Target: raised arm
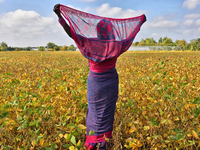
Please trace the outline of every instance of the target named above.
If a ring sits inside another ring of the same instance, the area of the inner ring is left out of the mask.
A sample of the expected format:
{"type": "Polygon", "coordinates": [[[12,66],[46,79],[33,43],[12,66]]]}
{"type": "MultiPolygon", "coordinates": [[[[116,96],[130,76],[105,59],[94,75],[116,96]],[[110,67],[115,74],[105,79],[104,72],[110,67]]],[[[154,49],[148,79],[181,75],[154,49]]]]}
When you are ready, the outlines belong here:
{"type": "Polygon", "coordinates": [[[58,17],[59,19],[60,24],[62,25],[65,31],[69,36],[70,37],[73,39],[71,34],[70,27],[63,18],[60,13],[59,7],[60,5],[61,4],[57,4],[55,5],[53,10],[58,17]]]}

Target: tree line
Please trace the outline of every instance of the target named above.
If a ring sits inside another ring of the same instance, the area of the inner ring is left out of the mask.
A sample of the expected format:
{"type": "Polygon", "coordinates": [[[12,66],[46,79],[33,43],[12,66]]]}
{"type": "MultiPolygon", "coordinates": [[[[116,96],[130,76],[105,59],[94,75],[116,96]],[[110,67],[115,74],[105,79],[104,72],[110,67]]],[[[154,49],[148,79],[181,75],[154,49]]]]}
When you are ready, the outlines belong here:
{"type": "Polygon", "coordinates": [[[51,42],[47,43],[47,46],[31,47],[29,47],[31,46],[22,48],[20,47],[12,47],[8,46],[6,42],[1,42],[0,47],[0,51],[30,51],[34,50],[43,51],[47,50],[48,51],[76,51],[77,48],[72,45],[68,46],[64,45],[65,46],[59,46],[54,43],[51,42]]]}
{"type": "MultiPolygon", "coordinates": [[[[149,38],[143,39],[139,42],[136,42],[131,45],[134,46],[180,46],[183,51],[185,50],[200,51],[200,38],[190,40],[190,41],[188,44],[185,39],[181,40],[176,40],[174,43],[171,38],[166,37],[162,38],[161,36],[157,43],[153,38],[149,38]]],[[[51,51],[76,51],[77,47],[74,47],[74,45],[66,46],[67,45],[61,46],[59,46],[54,43],[50,42],[46,44],[48,45],[44,47],[44,46],[37,47],[37,50],[40,51],[46,51],[44,50],[51,51]]],[[[3,51],[31,51],[32,49],[32,47],[18,48],[20,47],[8,47],[8,45],[4,42],[3,41],[0,45],[0,50],[3,51]]]]}
{"type": "Polygon", "coordinates": [[[181,40],[176,40],[174,43],[171,38],[166,37],[162,38],[162,36],[158,41],[157,43],[153,38],[149,38],[143,39],[139,42],[136,42],[131,45],[136,46],[177,46],[181,47],[182,50],[189,50],[196,51],[200,51],[200,38],[190,40],[190,43],[187,43],[185,39],[181,40]]]}
{"type": "MultiPolygon", "coordinates": [[[[50,42],[48,43],[47,44],[47,50],[50,51],[77,51],[75,50],[78,48],[74,47],[74,45],[70,45],[69,47],[65,45],[63,46],[58,46],[54,43],[50,42]]],[[[38,46],[38,51],[43,51],[46,49],[42,46],[40,46],[39,48],[38,46]]]]}

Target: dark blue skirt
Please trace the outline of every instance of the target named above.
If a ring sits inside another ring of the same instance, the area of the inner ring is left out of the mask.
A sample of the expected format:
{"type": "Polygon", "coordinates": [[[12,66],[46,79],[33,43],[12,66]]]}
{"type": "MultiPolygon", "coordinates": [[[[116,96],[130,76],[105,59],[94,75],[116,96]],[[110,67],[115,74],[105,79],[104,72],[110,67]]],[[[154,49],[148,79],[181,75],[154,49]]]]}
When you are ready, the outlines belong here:
{"type": "MultiPolygon", "coordinates": [[[[92,135],[99,137],[99,135],[105,134],[113,130],[114,113],[115,113],[116,102],[118,98],[118,83],[119,85],[118,75],[116,70],[115,67],[105,72],[99,73],[95,73],[91,71],[90,71],[87,82],[87,91],[88,107],[86,119],[87,133],[88,136],[90,131],[96,132],[92,135]]],[[[91,145],[95,145],[95,141],[91,142],[91,139],[89,143],[94,143],[91,145]]],[[[87,138],[86,141],[87,143],[87,138]]]]}

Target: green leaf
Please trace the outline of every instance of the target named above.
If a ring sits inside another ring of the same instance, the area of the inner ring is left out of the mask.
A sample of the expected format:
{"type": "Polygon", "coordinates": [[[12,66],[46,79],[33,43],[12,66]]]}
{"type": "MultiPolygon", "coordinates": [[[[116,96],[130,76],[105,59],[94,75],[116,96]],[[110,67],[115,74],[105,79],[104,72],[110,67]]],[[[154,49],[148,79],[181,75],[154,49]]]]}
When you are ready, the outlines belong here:
{"type": "Polygon", "coordinates": [[[32,94],[33,97],[38,97],[38,95],[36,94],[32,94]]]}
{"type": "Polygon", "coordinates": [[[28,95],[32,95],[32,93],[31,92],[27,92],[28,95]]]}
{"type": "Polygon", "coordinates": [[[74,102],[76,99],[76,95],[74,91],[72,90],[71,90],[73,97],[74,102]]]}
{"type": "Polygon", "coordinates": [[[33,126],[37,123],[34,122],[31,122],[30,121],[29,126],[33,126]]]}
{"type": "Polygon", "coordinates": [[[38,142],[40,139],[43,139],[43,136],[38,136],[37,138],[38,142]]]}
{"type": "Polygon", "coordinates": [[[10,105],[8,104],[6,104],[4,105],[3,106],[4,109],[9,109],[10,107],[10,105]]]}
{"type": "Polygon", "coordinates": [[[66,148],[68,149],[70,149],[68,148],[72,145],[68,144],[66,144],[62,146],[66,148]]]}
{"type": "Polygon", "coordinates": [[[53,108],[53,107],[49,105],[48,107],[47,105],[47,110],[52,110],[53,108]]]}
{"type": "Polygon", "coordinates": [[[38,89],[42,87],[42,81],[40,80],[37,86],[34,86],[38,89]]]}
{"type": "Polygon", "coordinates": [[[72,135],[70,134],[72,133],[68,134],[67,139],[66,137],[66,141],[67,143],[70,139],[72,135]]]}
{"type": "Polygon", "coordinates": [[[169,95],[165,95],[163,96],[167,99],[171,99],[171,96],[169,95]]]}
{"type": "Polygon", "coordinates": [[[152,105],[148,105],[149,110],[150,109],[153,109],[152,105]]]}
{"type": "Polygon", "coordinates": [[[75,124],[73,123],[69,124],[68,123],[67,127],[74,128],[75,128],[75,124]]]}
{"type": "Polygon", "coordinates": [[[164,63],[164,61],[163,61],[159,63],[159,65],[163,65],[164,63]]]}
{"type": "Polygon", "coordinates": [[[158,137],[158,135],[151,136],[155,139],[159,138],[158,137]]]}
{"type": "Polygon", "coordinates": [[[165,119],[161,121],[161,124],[165,123],[167,120],[165,119]]]}
{"type": "Polygon", "coordinates": [[[89,135],[93,135],[95,132],[96,131],[91,131],[90,130],[89,135]]]}
{"type": "Polygon", "coordinates": [[[161,108],[159,108],[160,115],[162,116],[163,114],[163,112],[161,108]]]}
{"type": "Polygon", "coordinates": [[[192,145],[196,144],[195,143],[194,139],[193,141],[189,140],[187,141],[192,145]]]}
{"type": "Polygon", "coordinates": [[[76,146],[76,140],[75,136],[72,136],[70,141],[76,146]]]}
{"type": "Polygon", "coordinates": [[[163,74],[165,77],[167,73],[167,72],[166,70],[163,74]]]}
{"type": "Polygon", "coordinates": [[[56,145],[55,143],[54,143],[51,148],[51,149],[55,149],[56,145]]]}
{"type": "Polygon", "coordinates": [[[80,148],[81,147],[82,147],[84,143],[79,140],[79,141],[76,146],[80,148]]]}
{"type": "Polygon", "coordinates": [[[77,126],[76,128],[78,132],[82,133],[82,129],[77,126]]]}
{"type": "Polygon", "coordinates": [[[75,136],[78,136],[79,134],[76,130],[71,133],[75,136]]]}
{"type": "Polygon", "coordinates": [[[44,148],[47,150],[52,150],[52,148],[46,147],[44,148]]]}
{"type": "Polygon", "coordinates": [[[198,98],[197,98],[191,103],[195,104],[199,104],[200,102],[200,97],[198,98]]]}
{"type": "Polygon", "coordinates": [[[9,113],[5,111],[2,111],[0,117],[0,119],[6,118],[7,117],[9,113]]]}
{"type": "Polygon", "coordinates": [[[195,80],[193,80],[192,83],[193,84],[197,81],[195,80]]]}
{"type": "Polygon", "coordinates": [[[176,140],[183,140],[184,138],[183,134],[181,132],[180,134],[176,134],[175,138],[176,136],[176,140]]]}

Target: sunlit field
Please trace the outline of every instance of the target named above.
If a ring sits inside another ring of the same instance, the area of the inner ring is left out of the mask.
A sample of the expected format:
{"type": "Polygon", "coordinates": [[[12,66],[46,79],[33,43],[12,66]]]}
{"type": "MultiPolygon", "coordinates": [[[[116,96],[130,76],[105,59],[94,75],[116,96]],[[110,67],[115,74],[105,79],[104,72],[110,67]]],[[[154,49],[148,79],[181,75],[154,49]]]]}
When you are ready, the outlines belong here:
{"type": "MultiPolygon", "coordinates": [[[[87,77],[89,73],[88,62],[79,52],[0,52],[0,149],[29,150],[27,149],[52,150],[57,149],[84,150],[83,145],[85,141],[87,100],[87,77]]],[[[198,149],[200,142],[200,85],[200,52],[126,52],[118,58],[116,66],[119,76],[119,98],[117,103],[112,140],[112,150],[139,149],[179,149],[198,149]]]]}

